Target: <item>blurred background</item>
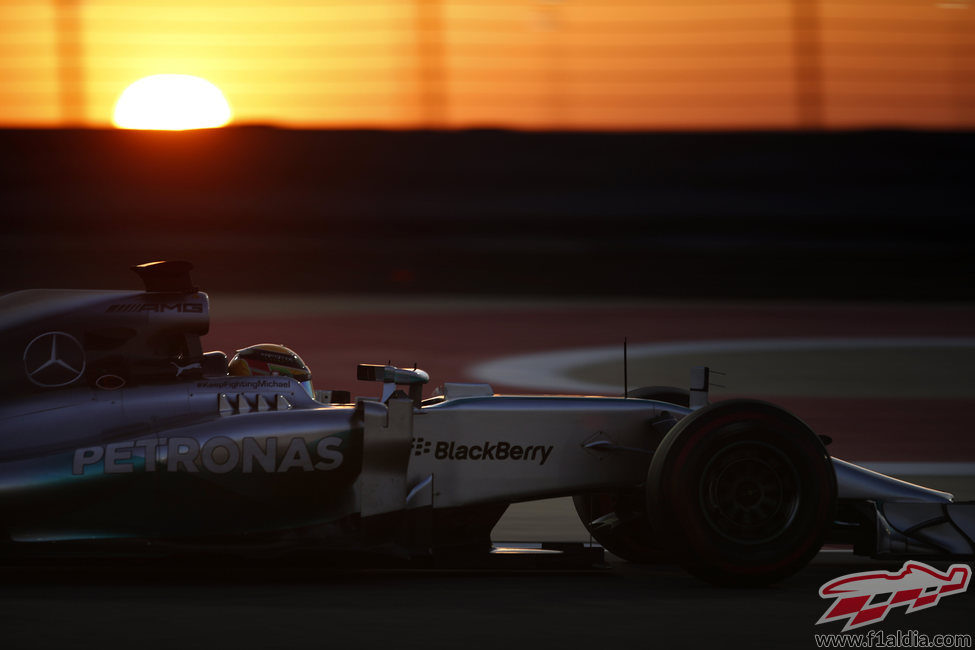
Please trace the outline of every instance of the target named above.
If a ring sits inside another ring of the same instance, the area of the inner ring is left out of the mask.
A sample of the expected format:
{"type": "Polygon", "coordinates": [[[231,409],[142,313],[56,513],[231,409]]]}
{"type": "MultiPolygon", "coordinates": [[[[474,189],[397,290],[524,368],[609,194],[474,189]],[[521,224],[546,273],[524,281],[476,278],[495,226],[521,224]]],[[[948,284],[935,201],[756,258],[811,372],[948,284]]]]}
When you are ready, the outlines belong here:
{"type": "Polygon", "coordinates": [[[975,113],[975,11],[970,0],[437,0],[371,1],[8,0],[0,6],[0,195],[4,212],[0,291],[33,286],[114,286],[127,281],[126,265],[181,256],[197,263],[199,283],[210,290],[693,296],[721,298],[971,299],[973,295],[967,226],[971,214],[975,113]],[[134,132],[113,127],[113,112],[123,91],[139,79],[158,74],[198,75],[221,90],[234,115],[225,129],[134,132]]]}

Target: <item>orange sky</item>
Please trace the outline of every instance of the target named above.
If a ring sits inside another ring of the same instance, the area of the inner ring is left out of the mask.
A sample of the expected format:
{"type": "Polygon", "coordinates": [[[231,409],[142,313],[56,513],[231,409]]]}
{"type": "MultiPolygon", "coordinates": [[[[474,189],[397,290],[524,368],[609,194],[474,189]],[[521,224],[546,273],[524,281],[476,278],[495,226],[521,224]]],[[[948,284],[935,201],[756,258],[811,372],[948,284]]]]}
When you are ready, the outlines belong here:
{"type": "Polygon", "coordinates": [[[249,2],[245,0],[7,0],[0,8],[0,126],[109,125],[114,101],[128,84],[150,74],[177,73],[202,76],[221,87],[234,109],[235,122],[301,127],[495,127],[558,129],[778,128],[887,126],[957,128],[975,126],[975,7],[971,1],[879,0],[511,0],[315,1],[249,2]]]}

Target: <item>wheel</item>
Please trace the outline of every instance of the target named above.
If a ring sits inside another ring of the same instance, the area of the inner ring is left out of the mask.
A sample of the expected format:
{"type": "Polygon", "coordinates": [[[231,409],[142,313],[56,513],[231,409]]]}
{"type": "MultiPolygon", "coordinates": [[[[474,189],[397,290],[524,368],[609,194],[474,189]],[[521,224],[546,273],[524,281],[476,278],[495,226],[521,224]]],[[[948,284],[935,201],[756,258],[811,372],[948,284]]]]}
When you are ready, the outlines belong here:
{"type": "MultiPolygon", "coordinates": [[[[645,489],[639,488],[614,492],[604,492],[574,496],[573,501],[576,511],[587,530],[606,550],[627,561],[635,563],[657,563],[666,560],[659,545],[647,514],[646,495],[645,489]]],[[[685,407],[689,404],[689,391],[674,387],[654,386],[634,389],[628,392],[627,397],[662,401],[685,407]]]]}
{"type": "Polygon", "coordinates": [[[821,440],[802,421],[777,406],[753,400],[729,400],[704,407],[682,418],[666,436],[655,453],[648,470],[647,499],[650,520],[667,534],[659,536],[673,557],[695,575],[716,584],[746,586],[768,584],[787,577],[805,565],[820,548],[832,522],[836,503],[836,481],[830,458],[821,440]]]}

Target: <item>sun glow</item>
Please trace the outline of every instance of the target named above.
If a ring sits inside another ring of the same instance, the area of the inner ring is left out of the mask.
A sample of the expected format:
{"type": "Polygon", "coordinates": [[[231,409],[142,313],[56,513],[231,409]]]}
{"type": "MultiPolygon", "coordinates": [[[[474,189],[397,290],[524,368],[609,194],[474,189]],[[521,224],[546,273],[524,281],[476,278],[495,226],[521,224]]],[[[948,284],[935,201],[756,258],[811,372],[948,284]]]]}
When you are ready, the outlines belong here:
{"type": "Polygon", "coordinates": [[[215,85],[202,78],[188,75],[162,74],[143,78],[131,84],[123,91],[115,105],[112,121],[117,127],[131,129],[178,130],[221,127],[231,122],[232,112],[230,106],[223,94],[215,85]]]}

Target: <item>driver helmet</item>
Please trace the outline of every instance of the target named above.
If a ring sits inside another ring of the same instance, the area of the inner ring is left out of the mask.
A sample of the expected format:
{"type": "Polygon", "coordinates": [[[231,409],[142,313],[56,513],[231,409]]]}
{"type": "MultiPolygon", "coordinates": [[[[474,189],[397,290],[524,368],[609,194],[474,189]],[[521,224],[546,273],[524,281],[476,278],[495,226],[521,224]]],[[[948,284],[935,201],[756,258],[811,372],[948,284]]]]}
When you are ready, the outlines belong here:
{"type": "Polygon", "coordinates": [[[298,381],[307,393],[314,399],[315,395],[311,379],[311,371],[298,355],[290,349],[282,345],[265,343],[248,347],[237,351],[228,365],[228,374],[232,376],[288,376],[298,381]]]}

